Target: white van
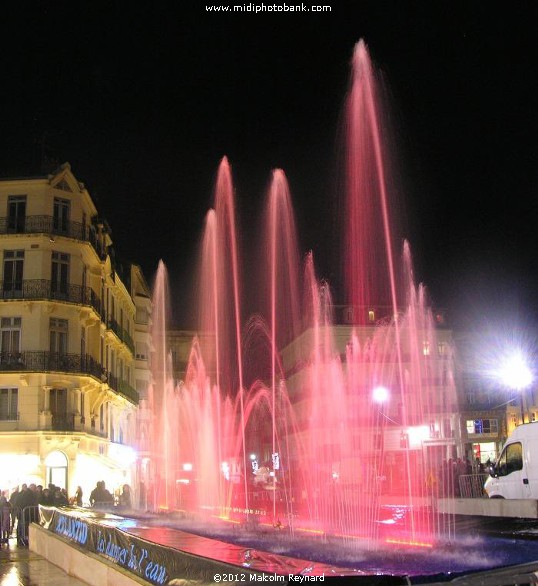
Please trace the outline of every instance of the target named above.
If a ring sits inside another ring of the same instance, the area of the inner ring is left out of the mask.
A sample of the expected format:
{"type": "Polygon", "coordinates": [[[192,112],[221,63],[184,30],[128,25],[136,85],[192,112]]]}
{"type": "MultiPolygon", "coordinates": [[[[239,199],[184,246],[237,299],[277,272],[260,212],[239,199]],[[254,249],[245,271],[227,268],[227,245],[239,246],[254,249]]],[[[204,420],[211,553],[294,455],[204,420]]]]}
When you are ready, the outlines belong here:
{"type": "Polygon", "coordinates": [[[506,442],[500,455],[496,462],[490,469],[490,476],[486,481],[484,488],[490,498],[521,499],[538,499],[538,421],[517,426],[506,442]]]}

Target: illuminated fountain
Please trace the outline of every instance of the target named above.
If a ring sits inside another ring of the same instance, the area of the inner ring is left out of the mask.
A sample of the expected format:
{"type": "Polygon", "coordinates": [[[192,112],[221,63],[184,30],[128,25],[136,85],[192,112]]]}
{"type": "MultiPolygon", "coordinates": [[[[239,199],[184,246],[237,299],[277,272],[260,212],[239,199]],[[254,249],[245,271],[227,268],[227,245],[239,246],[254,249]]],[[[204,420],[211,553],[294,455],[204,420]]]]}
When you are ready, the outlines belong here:
{"type": "Polygon", "coordinates": [[[165,266],[159,265],[154,292],[153,327],[153,387],[148,398],[153,415],[152,430],[151,489],[156,509],[183,511],[191,518],[288,529],[289,533],[335,538],[376,548],[379,541],[429,546],[451,535],[453,525],[435,511],[435,498],[452,494],[451,479],[441,464],[456,455],[456,396],[451,371],[450,348],[438,336],[438,328],[422,286],[415,286],[409,246],[394,237],[393,198],[372,67],[363,41],[354,50],[352,82],[347,102],[345,277],[347,296],[345,308],[333,305],[329,284],[318,281],[311,253],[301,267],[289,190],[284,172],[275,170],[268,191],[259,278],[249,292],[244,288],[231,167],[225,158],[219,166],[213,209],[207,213],[202,243],[198,291],[200,336],[194,341],[184,381],[175,386],[166,343],[167,290],[165,266]],[[257,299],[259,312],[249,318],[244,315],[243,301],[246,294],[257,299]]]}

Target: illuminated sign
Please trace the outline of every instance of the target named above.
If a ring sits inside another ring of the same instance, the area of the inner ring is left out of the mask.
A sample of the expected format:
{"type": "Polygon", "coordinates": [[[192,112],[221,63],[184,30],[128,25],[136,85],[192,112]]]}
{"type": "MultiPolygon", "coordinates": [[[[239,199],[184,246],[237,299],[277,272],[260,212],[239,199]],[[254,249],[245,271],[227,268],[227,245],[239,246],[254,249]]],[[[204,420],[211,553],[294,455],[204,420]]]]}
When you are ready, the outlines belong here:
{"type": "Polygon", "coordinates": [[[40,507],[41,522],[44,527],[88,551],[92,552],[154,584],[167,584],[170,580],[168,566],[173,567],[174,561],[167,552],[156,544],[149,543],[116,528],[99,525],[92,517],[80,518],[74,514],[65,514],[52,507],[40,507]]]}

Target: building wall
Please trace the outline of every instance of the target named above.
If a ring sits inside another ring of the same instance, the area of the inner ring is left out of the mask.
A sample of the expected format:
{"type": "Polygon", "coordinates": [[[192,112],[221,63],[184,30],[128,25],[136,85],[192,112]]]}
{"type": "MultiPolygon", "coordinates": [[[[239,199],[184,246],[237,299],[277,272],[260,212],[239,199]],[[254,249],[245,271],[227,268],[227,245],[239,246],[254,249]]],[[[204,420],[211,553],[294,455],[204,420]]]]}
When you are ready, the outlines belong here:
{"type": "Polygon", "coordinates": [[[0,457],[0,466],[17,461],[16,470],[0,480],[0,489],[10,489],[22,482],[34,482],[46,485],[63,453],[67,462],[66,487],[71,495],[80,484],[87,498],[98,480],[105,480],[110,490],[133,481],[136,435],[136,412],[139,396],[135,389],[137,379],[149,381],[148,364],[135,359],[135,340],[140,343],[149,333],[137,323],[137,304],[149,308],[149,294],[139,267],[125,276],[120,276],[109,253],[112,242],[107,224],[99,216],[90,195],[66,164],[47,177],[0,180],[0,313],[2,328],[0,343],[0,457]],[[136,295],[129,287],[136,281],[136,295]]]}

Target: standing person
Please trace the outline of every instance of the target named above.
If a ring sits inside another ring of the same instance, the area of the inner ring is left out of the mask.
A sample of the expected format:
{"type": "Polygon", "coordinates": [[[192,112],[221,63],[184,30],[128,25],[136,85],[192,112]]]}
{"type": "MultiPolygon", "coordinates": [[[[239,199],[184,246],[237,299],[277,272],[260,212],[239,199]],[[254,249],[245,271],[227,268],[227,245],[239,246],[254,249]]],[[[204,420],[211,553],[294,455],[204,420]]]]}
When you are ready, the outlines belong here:
{"type": "Polygon", "coordinates": [[[98,481],[94,489],[90,495],[90,505],[93,507],[100,507],[113,505],[114,499],[110,492],[106,488],[104,481],[98,481]]]}
{"type": "Polygon", "coordinates": [[[69,504],[68,499],[64,491],[61,489],[57,487],[53,496],[53,504],[57,507],[66,506],[69,504]]]}
{"type": "Polygon", "coordinates": [[[37,494],[35,491],[35,485],[31,485],[30,488],[24,483],[17,501],[18,509],[17,540],[19,546],[28,546],[28,529],[30,522],[37,520],[37,504],[38,506],[37,494]]]}
{"type": "Polygon", "coordinates": [[[90,505],[90,506],[94,507],[101,502],[102,502],[102,498],[101,481],[97,481],[95,488],[91,491],[89,499],[90,505]]]}
{"type": "Polygon", "coordinates": [[[11,532],[11,506],[9,501],[7,500],[5,491],[0,492],[0,548],[3,543],[8,544],[8,540],[11,532]]]}
{"type": "Polygon", "coordinates": [[[49,489],[45,488],[42,492],[39,502],[40,505],[47,506],[52,506],[53,504],[53,499],[49,489]]]}
{"type": "Polygon", "coordinates": [[[114,497],[106,487],[105,482],[101,481],[102,492],[103,496],[103,503],[108,506],[110,506],[114,504],[114,497]]]}
{"type": "Polygon", "coordinates": [[[14,532],[18,514],[18,504],[19,490],[18,485],[12,492],[10,497],[9,502],[11,506],[11,528],[12,532],[14,532]]]}
{"type": "Polygon", "coordinates": [[[74,504],[79,507],[82,507],[82,503],[83,493],[81,486],[77,486],[77,487],[74,498],[74,504]]]}
{"type": "Polygon", "coordinates": [[[130,487],[128,484],[124,484],[122,488],[122,492],[119,497],[119,506],[126,509],[130,509],[132,505],[131,500],[131,494],[130,487]]]}

